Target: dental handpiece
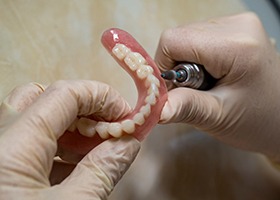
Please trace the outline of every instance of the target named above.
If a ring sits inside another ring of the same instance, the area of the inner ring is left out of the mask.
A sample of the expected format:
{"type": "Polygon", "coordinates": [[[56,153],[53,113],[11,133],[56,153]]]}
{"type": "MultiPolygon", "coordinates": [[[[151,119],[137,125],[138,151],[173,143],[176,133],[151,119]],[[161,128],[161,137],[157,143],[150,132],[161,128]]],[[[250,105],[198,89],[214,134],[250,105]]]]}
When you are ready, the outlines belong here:
{"type": "Polygon", "coordinates": [[[181,63],[177,65],[171,70],[167,71],[166,71],[161,74],[161,77],[167,80],[169,80],[173,82],[177,87],[187,87],[200,90],[208,90],[212,88],[215,84],[217,81],[217,79],[213,78],[204,68],[203,66],[198,64],[192,63],[181,63]]]}

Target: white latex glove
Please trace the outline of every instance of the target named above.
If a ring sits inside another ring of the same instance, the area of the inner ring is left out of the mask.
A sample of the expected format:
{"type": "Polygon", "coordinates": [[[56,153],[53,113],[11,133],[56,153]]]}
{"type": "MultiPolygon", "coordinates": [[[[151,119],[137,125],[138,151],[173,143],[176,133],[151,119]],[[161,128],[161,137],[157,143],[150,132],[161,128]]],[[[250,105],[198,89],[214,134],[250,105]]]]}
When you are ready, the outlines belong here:
{"type": "Polygon", "coordinates": [[[223,141],[240,148],[261,152],[275,159],[280,160],[280,133],[279,129],[280,117],[280,65],[279,56],[275,48],[264,29],[260,21],[256,15],[252,13],[245,13],[237,15],[224,17],[207,21],[187,25],[171,29],[164,32],[161,37],[155,59],[159,67],[163,70],[171,69],[177,61],[188,61],[204,65],[206,69],[211,75],[219,80],[215,87],[208,91],[201,91],[185,88],[177,88],[169,91],[168,100],[163,110],[161,117],[161,123],[183,122],[188,123],[196,127],[213,135],[223,141]]]}
{"type": "MultiPolygon", "coordinates": [[[[71,174],[60,184],[51,187],[49,178],[57,148],[57,139],[60,137],[77,115],[93,115],[105,95],[107,95],[102,110],[99,114],[105,119],[126,114],[130,109],[120,95],[107,85],[91,81],[60,81],[50,86],[43,92],[43,88],[37,84],[30,84],[15,89],[3,102],[0,109],[0,199],[37,199],[106,199],[114,187],[133,161],[139,151],[140,145],[138,141],[131,137],[124,137],[120,139],[111,139],[104,142],[95,148],[84,157],[77,165],[71,174]]],[[[63,169],[59,168],[62,177],[63,175],[63,169]]],[[[58,172],[52,174],[59,174],[58,172]]]]}

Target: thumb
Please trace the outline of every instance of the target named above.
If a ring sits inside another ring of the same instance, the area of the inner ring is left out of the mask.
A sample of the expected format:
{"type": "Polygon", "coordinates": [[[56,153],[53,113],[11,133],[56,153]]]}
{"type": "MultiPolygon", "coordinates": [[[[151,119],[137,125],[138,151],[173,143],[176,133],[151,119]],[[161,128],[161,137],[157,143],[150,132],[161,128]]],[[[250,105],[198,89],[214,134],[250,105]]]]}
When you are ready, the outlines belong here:
{"type": "Polygon", "coordinates": [[[169,123],[182,122],[191,124],[201,129],[206,128],[204,127],[210,128],[207,126],[215,123],[219,117],[221,108],[219,99],[210,92],[208,91],[200,91],[188,88],[176,88],[168,92],[168,99],[163,109],[161,114],[160,123],[164,124],[169,123]]]}
{"type": "Polygon", "coordinates": [[[98,146],[85,156],[68,178],[63,181],[59,186],[61,194],[66,197],[69,195],[70,199],[107,199],[107,198],[114,187],[124,174],[131,165],[140,149],[140,145],[139,141],[134,138],[130,136],[126,136],[119,139],[114,138],[103,142],[103,143],[98,146]]]}

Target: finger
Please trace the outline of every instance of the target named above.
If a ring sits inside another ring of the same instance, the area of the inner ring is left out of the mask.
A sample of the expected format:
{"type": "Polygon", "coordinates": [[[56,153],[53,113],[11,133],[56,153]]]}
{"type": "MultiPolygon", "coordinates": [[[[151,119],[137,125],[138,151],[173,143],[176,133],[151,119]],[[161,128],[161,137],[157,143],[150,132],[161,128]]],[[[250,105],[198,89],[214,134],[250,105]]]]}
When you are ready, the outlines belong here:
{"type": "Polygon", "coordinates": [[[188,123],[198,127],[198,128],[202,128],[212,123],[216,122],[220,115],[219,111],[221,106],[219,98],[214,96],[210,93],[186,88],[177,88],[168,92],[168,99],[163,109],[161,114],[160,123],[164,124],[168,123],[181,122],[188,123]]]}
{"type": "Polygon", "coordinates": [[[33,180],[38,180],[47,179],[50,172],[57,146],[57,140],[70,125],[77,115],[90,115],[98,112],[99,115],[109,120],[115,119],[128,113],[131,109],[122,97],[117,92],[107,85],[92,81],[58,81],[47,88],[44,93],[40,95],[34,103],[27,109],[22,114],[2,137],[0,141],[0,152],[10,152],[2,159],[4,165],[6,159],[11,164],[15,164],[23,174],[28,174],[27,178],[33,178],[33,180]],[[12,146],[9,144],[17,144],[12,146]]]}
{"type": "Polygon", "coordinates": [[[12,121],[14,116],[16,116],[21,112],[31,105],[44,90],[43,86],[37,83],[30,83],[28,84],[16,87],[15,89],[11,91],[7,97],[5,98],[0,107],[0,127],[4,127],[8,122],[12,121]]]}
{"type": "Polygon", "coordinates": [[[139,151],[140,147],[140,143],[134,138],[130,136],[126,136],[119,139],[111,139],[104,142],[90,152],[77,166],[70,176],[62,182],[62,184],[56,189],[63,193],[67,192],[69,196],[73,199],[91,199],[95,197],[97,199],[107,199],[109,194],[120,179],[130,166],[139,151]]]}
{"type": "MultiPolygon", "coordinates": [[[[221,78],[228,73],[228,68],[222,69],[220,67],[228,66],[234,62],[235,60],[227,57],[227,65],[221,62],[225,60],[224,57],[224,52],[228,52],[227,46],[217,38],[214,34],[210,34],[210,30],[207,34],[207,31],[202,31],[196,27],[190,26],[184,27],[178,27],[178,28],[165,31],[162,35],[160,41],[155,57],[155,62],[157,63],[161,70],[169,70],[173,68],[178,62],[188,62],[195,63],[203,65],[210,74],[217,79],[221,78]],[[216,70],[218,65],[220,70],[216,70]]],[[[207,26],[204,24],[200,26],[207,26]]]]}
{"type": "Polygon", "coordinates": [[[33,102],[40,94],[44,92],[44,86],[40,85],[42,84],[34,83],[28,83],[28,84],[16,87],[5,99],[4,102],[12,107],[17,111],[20,112],[22,111],[33,103],[33,102]]]}
{"type": "Polygon", "coordinates": [[[205,68],[214,78],[219,79],[228,74],[232,66],[239,59],[237,58],[247,53],[250,58],[250,49],[253,43],[257,39],[255,31],[260,29],[260,22],[257,16],[251,13],[242,14],[233,16],[229,16],[217,19],[213,19],[206,22],[195,23],[167,30],[162,33],[155,57],[155,61],[162,70],[167,70],[173,68],[176,62],[191,62],[203,65],[205,68]],[[233,38],[232,34],[237,28],[240,34],[233,38]],[[249,48],[245,48],[241,51],[235,51],[241,45],[249,48]],[[236,22],[240,22],[237,26],[236,22]]]}
{"type": "MultiPolygon", "coordinates": [[[[115,120],[127,114],[130,110],[130,108],[126,101],[121,97],[119,93],[107,85],[99,82],[91,81],[58,81],[47,88],[45,91],[29,109],[23,114],[22,119],[17,123],[24,124],[32,120],[39,120],[38,123],[43,123],[38,127],[34,127],[35,129],[39,128],[56,138],[60,137],[61,135],[70,125],[78,115],[83,116],[87,116],[96,115],[100,116],[108,121],[115,120]]],[[[22,126],[31,129],[30,127],[22,126]]]]}

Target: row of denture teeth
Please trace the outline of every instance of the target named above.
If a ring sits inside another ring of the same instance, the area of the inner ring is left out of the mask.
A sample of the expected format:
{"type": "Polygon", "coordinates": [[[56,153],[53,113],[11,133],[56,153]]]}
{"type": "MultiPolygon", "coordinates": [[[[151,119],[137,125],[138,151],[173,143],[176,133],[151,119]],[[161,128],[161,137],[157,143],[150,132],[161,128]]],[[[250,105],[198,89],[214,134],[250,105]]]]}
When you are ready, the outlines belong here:
{"type": "Polygon", "coordinates": [[[140,54],[136,52],[132,52],[129,48],[122,44],[116,44],[112,51],[115,56],[121,61],[124,61],[131,71],[136,72],[137,77],[142,80],[145,80],[145,85],[147,89],[147,95],[145,99],[145,105],[142,106],[139,112],[134,115],[132,119],[127,119],[120,122],[98,122],[85,118],[81,118],[76,120],[73,124],[68,130],[73,132],[76,127],[83,136],[91,137],[98,133],[102,139],[106,139],[110,137],[110,135],[114,137],[121,137],[123,133],[131,134],[135,132],[136,125],[140,126],[145,123],[145,119],[150,115],[151,111],[151,107],[155,105],[159,94],[159,89],[160,83],[157,77],[153,75],[154,71],[152,67],[148,65],[144,57],[140,54]]]}

